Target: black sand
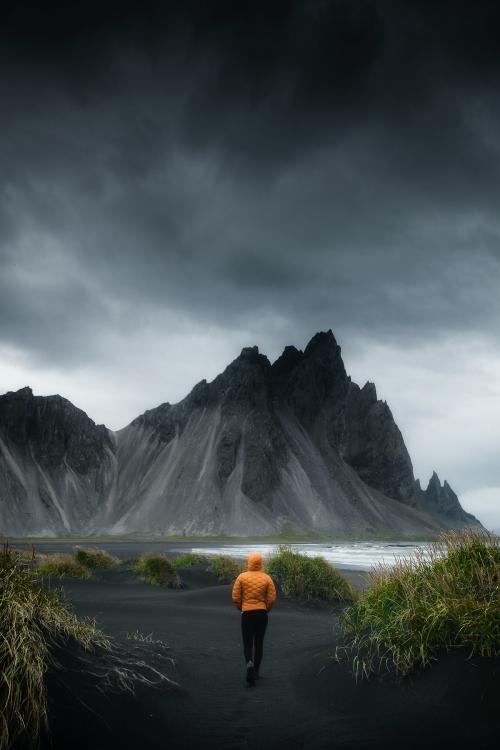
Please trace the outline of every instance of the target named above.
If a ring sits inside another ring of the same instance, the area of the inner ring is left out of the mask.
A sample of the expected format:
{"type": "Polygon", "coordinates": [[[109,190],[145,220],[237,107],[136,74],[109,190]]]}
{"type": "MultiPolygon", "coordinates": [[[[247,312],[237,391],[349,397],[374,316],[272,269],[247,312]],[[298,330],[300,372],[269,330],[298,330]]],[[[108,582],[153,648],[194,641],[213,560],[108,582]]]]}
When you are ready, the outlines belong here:
{"type": "MultiPolygon", "coordinates": [[[[135,693],[99,692],[107,666],[107,655],[92,656],[82,672],[82,663],[67,651],[59,653],[62,669],[51,672],[49,683],[51,738],[43,744],[56,750],[86,748],[97,750],[147,748],[387,748],[393,744],[408,748],[494,748],[498,734],[498,690],[494,681],[499,662],[485,659],[466,660],[464,652],[446,656],[414,679],[396,683],[384,678],[356,684],[346,664],[340,665],[329,658],[335,649],[338,608],[300,605],[280,597],[270,615],[262,668],[263,678],[254,689],[246,687],[240,635],[240,615],[230,601],[230,586],[217,584],[212,575],[200,567],[182,572],[188,588],[181,590],[160,589],[138,581],[132,573],[110,572],[97,581],[64,580],[64,589],[79,615],[95,616],[99,626],[121,644],[132,661],[143,662],[143,671],[151,664],[177,682],[179,687],[163,686],[155,689],[137,685],[135,693]],[[126,636],[137,631],[169,645],[167,652],[157,644],[135,643],[126,636]]],[[[361,584],[360,573],[352,573],[351,580],[361,584]]]]}

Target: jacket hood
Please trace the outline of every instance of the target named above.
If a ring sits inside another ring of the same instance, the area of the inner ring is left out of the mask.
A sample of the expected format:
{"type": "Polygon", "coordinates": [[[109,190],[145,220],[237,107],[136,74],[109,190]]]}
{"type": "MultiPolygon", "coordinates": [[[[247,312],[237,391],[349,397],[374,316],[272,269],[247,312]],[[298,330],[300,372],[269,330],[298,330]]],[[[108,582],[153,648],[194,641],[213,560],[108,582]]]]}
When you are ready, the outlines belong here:
{"type": "Polygon", "coordinates": [[[263,566],[263,559],[261,553],[254,553],[249,555],[247,561],[248,569],[253,571],[262,570],[263,566]]]}

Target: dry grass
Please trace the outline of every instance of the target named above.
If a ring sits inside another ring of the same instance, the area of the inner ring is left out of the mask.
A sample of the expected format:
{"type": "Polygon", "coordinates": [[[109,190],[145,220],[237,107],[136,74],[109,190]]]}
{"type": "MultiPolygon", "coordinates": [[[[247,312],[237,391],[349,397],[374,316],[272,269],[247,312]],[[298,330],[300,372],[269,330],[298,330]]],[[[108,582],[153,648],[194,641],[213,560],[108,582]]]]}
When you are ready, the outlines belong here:
{"type": "Polygon", "coordinates": [[[466,531],[442,534],[437,542],[431,544],[422,552],[407,560],[401,560],[392,568],[380,566],[370,573],[370,588],[355,605],[345,610],[341,617],[341,625],[348,640],[347,653],[353,654],[353,667],[356,674],[365,676],[381,668],[388,668],[403,676],[419,666],[425,666],[442,652],[459,647],[465,647],[472,653],[484,656],[500,656],[500,538],[494,535],[466,531]]]}
{"type": "Polygon", "coordinates": [[[317,600],[353,602],[358,596],[357,592],[347,580],[322,557],[309,557],[294,551],[292,547],[281,545],[278,550],[268,561],[266,565],[266,570],[279,584],[284,594],[303,600],[317,600]]]}
{"type": "Polygon", "coordinates": [[[19,557],[5,548],[0,555],[0,750],[7,750],[19,735],[25,733],[30,743],[35,744],[42,728],[47,725],[47,709],[44,676],[51,662],[51,648],[72,641],[88,651],[97,646],[108,647],[109,643],[91,621],[78,619],[67,604],[61,601],[59,592],[49,593],[43,589],[34,572],[20,561],[19,557]]]}
{"type": "Polygon", "coordinates": [[[95,548],[75,547],[74,559],[81,565],[91,570],[102,569],[107,569],[117,567],[121,562],[104,550],[95,548]]]}
{"type": "Polygon", "coordinates": [[[35,571],[38,575],[44,576],[63,577],[70,577],[83,579],[87,579],[91,577],[90,571],[70,554],[54,554],[52,555],[47,555],[38,562],[35,571]]]}

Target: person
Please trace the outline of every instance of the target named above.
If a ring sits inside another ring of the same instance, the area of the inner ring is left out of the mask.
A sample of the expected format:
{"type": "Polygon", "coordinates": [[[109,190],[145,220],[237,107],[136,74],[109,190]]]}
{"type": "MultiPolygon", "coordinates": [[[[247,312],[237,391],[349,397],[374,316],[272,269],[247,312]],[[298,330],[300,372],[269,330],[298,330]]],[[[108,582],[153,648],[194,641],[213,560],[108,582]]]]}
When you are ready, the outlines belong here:
{"type": "Polygon", "coordinates": [[[249,686],[255,686],[255,680],[259,678],[259,671],[263,653],[263,642],[268,620],[268,613],[272,608],[276,599],[276,589],[272,578],[263,571],[263,560],[260,552],[248,555],[247,570],[237,577],[232,590],[232,600],[238,609],[242,612],[241,625],[244,653],[246,664],[246,679],[249,686]]]}

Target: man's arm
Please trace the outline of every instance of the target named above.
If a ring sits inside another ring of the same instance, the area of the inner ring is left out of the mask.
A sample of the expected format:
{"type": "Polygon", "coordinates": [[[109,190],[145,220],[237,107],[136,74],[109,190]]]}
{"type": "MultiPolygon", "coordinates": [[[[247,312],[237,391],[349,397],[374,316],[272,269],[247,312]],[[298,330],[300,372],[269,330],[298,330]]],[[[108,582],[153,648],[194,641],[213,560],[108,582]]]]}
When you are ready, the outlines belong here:
{"type": "Polygon", "coordinates": [[[237,577],[232,590],[232,600],[240,612],[242,608],[242,588],[241,575],[237,577]]]}

